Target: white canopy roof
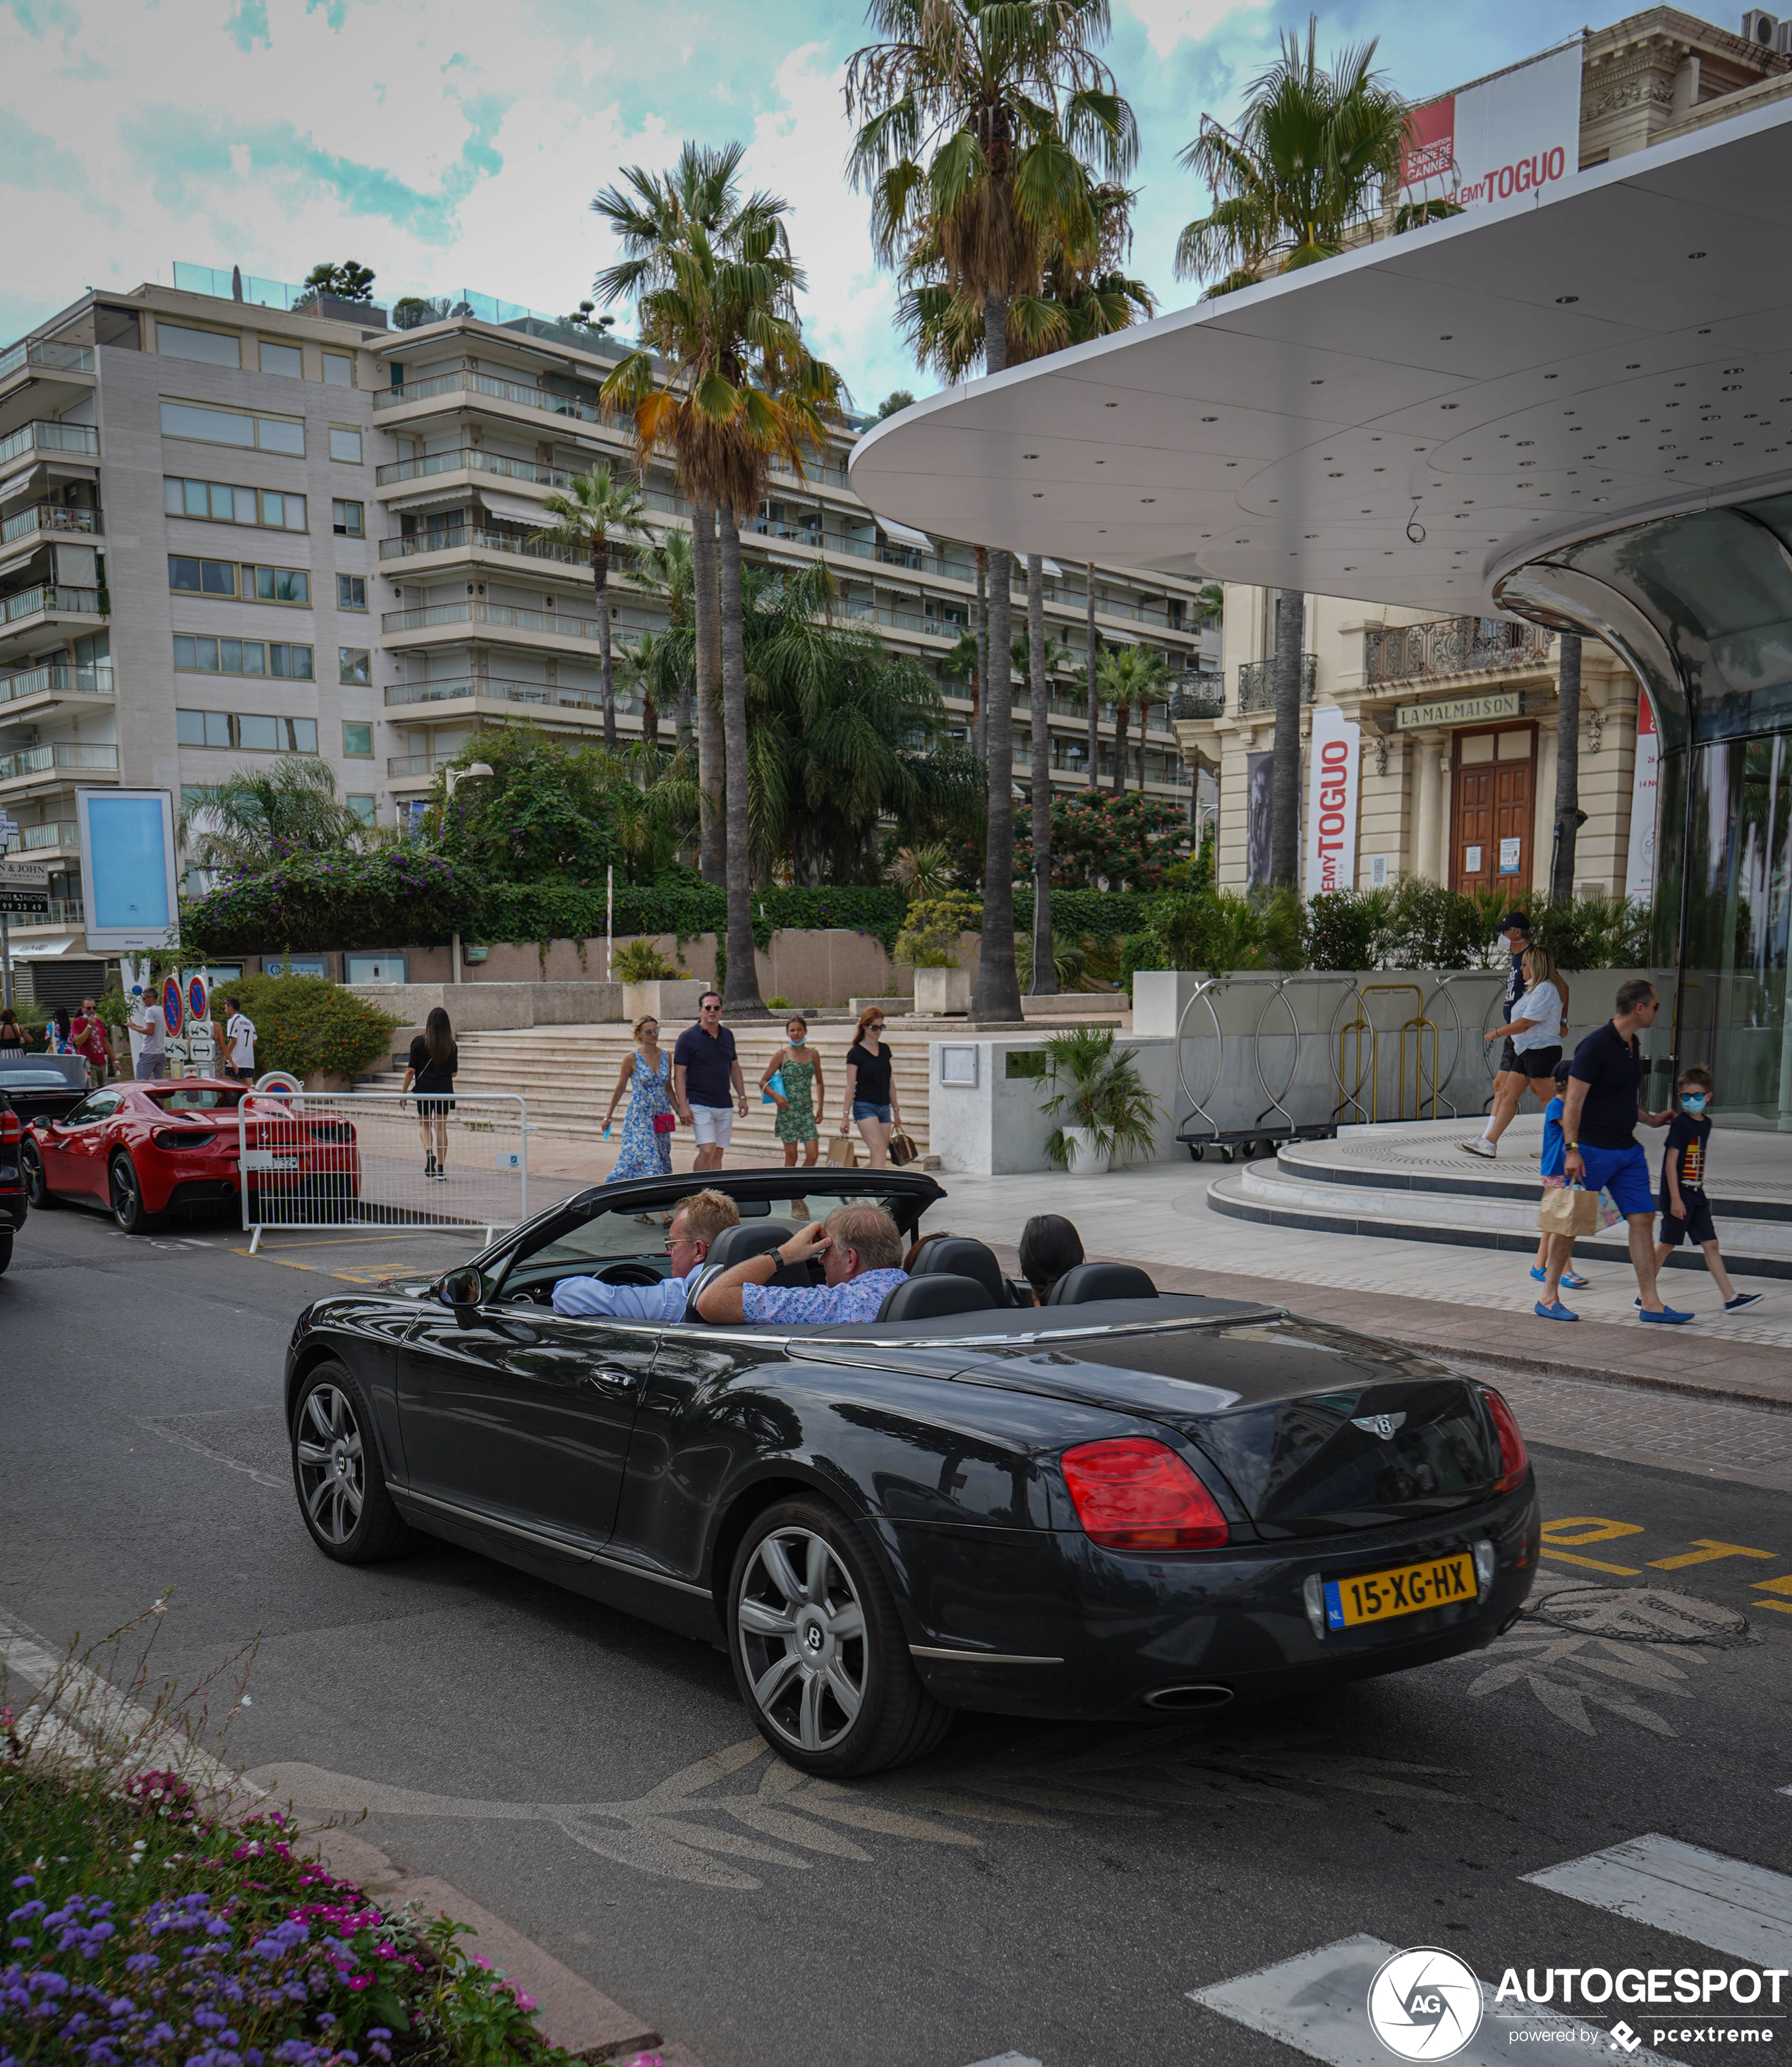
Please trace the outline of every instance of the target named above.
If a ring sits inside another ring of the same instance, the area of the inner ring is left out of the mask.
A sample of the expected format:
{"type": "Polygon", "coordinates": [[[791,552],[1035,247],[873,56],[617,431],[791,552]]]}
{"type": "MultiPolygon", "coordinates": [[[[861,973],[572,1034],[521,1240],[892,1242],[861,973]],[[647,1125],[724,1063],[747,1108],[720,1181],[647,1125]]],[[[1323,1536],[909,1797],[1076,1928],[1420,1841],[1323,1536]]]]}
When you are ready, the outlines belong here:
{"type": "Polygon", "coordinates": [[[1486,208],[930,398],[866,433],[851,455],[850,485],[893,531],[888,514],[926,519],[947,533],[1062,556],[1466,613],[1491,607],[1502,577],[1549,547],[1656,515],[1768,494],[1792,482],[1792,103],[1782,101],[1556,184],[1537,196],[1486,208]]]}
{"type": "Polygon", "coordinates": [[[489,514],[508,521],[528,523],[537,526],[549,520],[540,503],[492,492],[482,487],[479,492],[480,502],[489,514]]]}
{"type": "Polygon", "coordinates": [[[880,516],[878,522],[888,538],[895,542],[930,552],[934,550],[933,539],[923,531],[880,516]]]}

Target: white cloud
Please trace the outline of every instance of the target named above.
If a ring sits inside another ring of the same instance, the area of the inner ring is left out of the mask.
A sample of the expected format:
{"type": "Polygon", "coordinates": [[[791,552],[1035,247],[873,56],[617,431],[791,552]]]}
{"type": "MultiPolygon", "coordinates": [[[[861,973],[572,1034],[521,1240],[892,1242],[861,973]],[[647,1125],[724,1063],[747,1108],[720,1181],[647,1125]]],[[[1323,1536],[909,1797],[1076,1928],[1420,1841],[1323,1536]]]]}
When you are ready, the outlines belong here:
{"type": "Polygon", "coordinates": [[[1144,29],[1153,53],[1160,59],[1168,58],[1182,42],[1202,42],[1230,18],[1240,13],[1261,11],[1267,0],[1121,0],[1120,11],[1132,15],[1144,29]]]}

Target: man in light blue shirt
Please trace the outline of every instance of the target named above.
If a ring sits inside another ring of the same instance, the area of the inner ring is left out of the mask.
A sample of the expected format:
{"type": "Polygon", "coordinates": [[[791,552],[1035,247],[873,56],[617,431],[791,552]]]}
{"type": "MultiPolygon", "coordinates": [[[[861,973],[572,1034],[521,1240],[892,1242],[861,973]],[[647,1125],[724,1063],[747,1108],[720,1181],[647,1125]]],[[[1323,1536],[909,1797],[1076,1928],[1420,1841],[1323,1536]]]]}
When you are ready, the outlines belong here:
{"type": "Polygon", "coordinates": [[[707,1273],[709,1248],[726,1228],[739,1224],[740,1215],[733,1201],[715,1190],[704,1190],[679,1200],[675,1207],[664,1248],[670,1261],[671,1274],[657,1284],[646,1286],[612,1285],[593,1276],[562,1278],[554,1287],[552,1305],[556,1314],[574,1318],[613,1318],[642,1321],[676,1322],[683,1319],[690,1298],[707,1273]]]}

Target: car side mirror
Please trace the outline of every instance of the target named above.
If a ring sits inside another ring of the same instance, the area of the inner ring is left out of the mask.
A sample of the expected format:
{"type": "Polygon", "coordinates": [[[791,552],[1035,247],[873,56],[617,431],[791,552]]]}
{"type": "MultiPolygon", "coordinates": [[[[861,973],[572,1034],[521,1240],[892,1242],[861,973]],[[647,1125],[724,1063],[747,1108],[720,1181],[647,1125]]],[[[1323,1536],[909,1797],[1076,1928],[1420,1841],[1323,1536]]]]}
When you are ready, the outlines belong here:
{"type": "Polygon", "coordinates": [[[440,1281],[440,1297],[453,1310],[457,1322],[464,1327],[475,1326],[484,1289],[479,1270],[470,1267],[448,1273],[440,1281]]]}

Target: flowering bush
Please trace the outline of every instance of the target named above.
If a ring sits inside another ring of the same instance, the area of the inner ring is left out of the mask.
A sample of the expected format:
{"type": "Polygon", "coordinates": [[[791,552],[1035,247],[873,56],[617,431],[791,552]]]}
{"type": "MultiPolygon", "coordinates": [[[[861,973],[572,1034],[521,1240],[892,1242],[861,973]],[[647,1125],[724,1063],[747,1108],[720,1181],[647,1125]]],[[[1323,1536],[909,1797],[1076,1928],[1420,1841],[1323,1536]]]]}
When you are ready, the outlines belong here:
{"type": "Polygon", "coordinates": [[[215,958],[297,949],[383,948],[444,941],[456,930],[478,936],[471,920],[485,888],[483,879],[464,866],[407,843],[370,853],[343,851],[297,856],[264,873],[241,878],[185,904],[182,915],[183,952],[215,958]]]}

